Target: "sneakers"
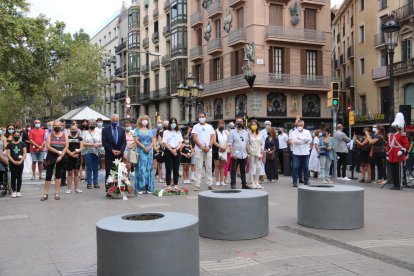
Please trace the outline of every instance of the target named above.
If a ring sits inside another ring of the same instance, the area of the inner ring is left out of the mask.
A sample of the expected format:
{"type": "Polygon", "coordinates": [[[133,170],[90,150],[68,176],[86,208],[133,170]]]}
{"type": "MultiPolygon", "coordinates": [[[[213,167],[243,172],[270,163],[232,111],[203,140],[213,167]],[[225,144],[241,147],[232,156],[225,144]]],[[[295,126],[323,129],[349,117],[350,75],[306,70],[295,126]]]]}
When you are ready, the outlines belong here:
{"type": "Polygon", "coordinates": [[[329,179],[328,180],[329,184],[334,184],[334,182],[329,179]]]}
{"type": "Polygon", "coordinates": [[[215,184],[215,186],[221,186],[221,184],[218,180],[215,184]]]}
{"type": "Polygon", "coordinates": [[[347,177],[343,177],[342,180],[349,181],[351,181],[351,179],[347,177]]]}
{"type": "Polygon", "coordinates": [[[263,189],[264,187],[262,185],[258,184],[256,185],[257,189],[263,189]]]}
{"type": "Polygon", "coordinates": [[[79,189],[75,190],[76,193],[81,193],[83,192],[79,189]]]}
{"type": "Polygon", "coordinates": [[[71,192],[71,190],[67,190],[66,193],[66,194],[70,194],[71,192]]]}
{"type": "MultiPolygon", "coordinates": [[[[194,191],[199,191],[200,187],[199,185],[195,185],[194,191]]],[[[209,187],[210,187],[210,186],[209,185],[209,187]]]]}
{"type": "Polygon", "coordinates": [[[327,180],[323,180],[323,184],[329,184],[329,181],[327,180]]]}
{"type": "Polygon", "coordinates": [[[12,192],[11,198],[16,198],[17,196],[16,192],[12,192]]]}
{"type": "Polygon", "coordinates": [[[159,178],[159,183],[164,183],[164,180],[161,178],[159,178]]]}
{"type": "Polygon", "coordinates": [[[220,183],[221,186],[226,186],[227,184],[223,181],[221,182],[220,183]]]}
{"type": "Polygon", "coordinates": [[[16,194],[17,198],[21,198],[22,196],[21,192],[17,192],[16,194]]]}

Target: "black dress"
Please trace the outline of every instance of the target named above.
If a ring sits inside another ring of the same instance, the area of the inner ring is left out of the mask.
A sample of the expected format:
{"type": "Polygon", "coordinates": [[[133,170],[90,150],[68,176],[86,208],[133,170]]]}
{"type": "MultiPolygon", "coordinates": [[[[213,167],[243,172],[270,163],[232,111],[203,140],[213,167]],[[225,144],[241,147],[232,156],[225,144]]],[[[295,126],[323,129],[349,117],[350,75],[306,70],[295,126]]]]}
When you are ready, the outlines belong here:
{"type": "Polygon", "coordinates": [[[274,138],[270,141],[269,137],[267,137],[265,141],[265,152],[268,152],[269,150],[273,151],[274,149],[274,156],[273,160],[266,158],[265,169],[266,175],[268,180],[273,180],[278,179],[278,172],[277,159],[278,161],[277,155],[279,147],[279,145],[278,138],[274,138]]]}

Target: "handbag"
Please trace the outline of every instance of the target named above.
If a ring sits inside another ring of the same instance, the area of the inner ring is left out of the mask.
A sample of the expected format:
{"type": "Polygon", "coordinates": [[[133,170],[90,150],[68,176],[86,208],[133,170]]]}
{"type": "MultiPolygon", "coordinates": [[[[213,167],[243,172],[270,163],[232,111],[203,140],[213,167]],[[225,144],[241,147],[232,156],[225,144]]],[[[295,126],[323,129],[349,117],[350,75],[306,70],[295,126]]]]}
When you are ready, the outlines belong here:
{"type": "Polygon", "coordinates": [[[273,149],[269,151],[270,150],[266,151],[266,159],[271,160],[275,160],[276,156],[274,148],[273,149]]]}
{"type": "MultiPolygon", "coordinates": [[[[104,147],[100,146],[102,147],[94,148],[92,148],[92,153],[93,153],[99,157],[99,158],[103,158],[105,155],[105,151],[104,147]]],[[[96,142],[93,136],[89,130],[89,133],[91,136],[94,142],[95,144],[96,142]]]]}
{"type": "Polygon", "coordinates": [[[160,147],[158,150],[158,152],[156,152],[154,156],[158,163],[164,163],[164,157],[165,149],[164,147],[160,147]]]}
{"type": "Polygon", "coordinates": [[[129,163],[133,164],[137,164],[138,162],[138,154],[134,149],[130,149],[127,154],[127,159],[129,163]]]}

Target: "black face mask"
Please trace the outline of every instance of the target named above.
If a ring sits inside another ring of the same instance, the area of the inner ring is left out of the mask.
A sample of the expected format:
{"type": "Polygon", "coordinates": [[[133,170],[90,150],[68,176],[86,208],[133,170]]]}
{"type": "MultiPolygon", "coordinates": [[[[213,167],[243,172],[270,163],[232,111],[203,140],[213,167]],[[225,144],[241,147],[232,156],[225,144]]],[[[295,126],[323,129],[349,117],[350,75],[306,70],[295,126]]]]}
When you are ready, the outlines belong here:
{"type": "Polygon", "coordinates": [[[74,136],[75,136],[79,133],[76,131],[71,131],[71,135],[74,136]]]}
{"type": "Polygon", "coordinates": [[[20,137],[13,137],[13,140],[17,142],[18,141],[20,140],[20,137]]]}
{"type": "Polygon", "coordinates": [[[53,131],[54,129],[54,132],[60,132],[61,131],[61,127],[54,127],[53,131]]]}
{"type": "Polygon", "coordinates": [[[81,129],[84,130],[88,129],[88,126],[87,125],[83,125],[82,124],[81,129]]]}
{"type": "Polygon", "coordinates": [[[224,126],[223,128],[222,126],[218,128],[221,133],[224,129],[224,126]]]}
{"type": "Polygon", "coordinates": [[[97,126],[90,126],[89,129],[93,131],[96,127],[97,126]]]}
{"type": "Polygon", "coordinates": [[[237,123],[237,127],[241,129],[243,128],[243,123],[237,123]]]}

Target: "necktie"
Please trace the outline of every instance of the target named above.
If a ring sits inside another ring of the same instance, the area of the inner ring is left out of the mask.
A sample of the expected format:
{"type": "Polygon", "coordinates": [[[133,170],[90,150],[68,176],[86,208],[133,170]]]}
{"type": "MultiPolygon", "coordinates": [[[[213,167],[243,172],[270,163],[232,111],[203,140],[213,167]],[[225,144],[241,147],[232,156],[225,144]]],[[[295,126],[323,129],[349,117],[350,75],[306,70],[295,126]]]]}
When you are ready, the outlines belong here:
{"type": "Polygon", "coordinates": [[[113,130],[113,136],[115,143],[116,146],[118,142],[118,135],[117,128],[116,126],[113,130]]]}

